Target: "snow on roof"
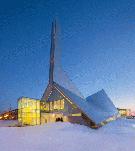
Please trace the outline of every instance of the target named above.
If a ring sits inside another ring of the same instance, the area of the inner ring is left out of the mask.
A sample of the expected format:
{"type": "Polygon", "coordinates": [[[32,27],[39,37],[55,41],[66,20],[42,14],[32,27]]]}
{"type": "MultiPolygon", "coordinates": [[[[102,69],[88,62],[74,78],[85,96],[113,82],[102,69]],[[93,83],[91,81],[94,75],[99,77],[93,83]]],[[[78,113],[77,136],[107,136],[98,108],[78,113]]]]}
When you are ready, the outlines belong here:
{"type": "Polygon", "coordinates": [[[111,100],[107,95],[103,89],[101,90],[96,93],[92,95],[87,97],[86,99],[89,104],[92,114],[92,116],[95,120],[98,124],[99,123],[106,120],[108,118],[114,115],[117,115],[118,114],[118,110],[117,109],[114,105],[111,100]]]}
{"type": "Polygon", "coordinates": [[[108,118],[118,113],[117,109],[115,107],[111,101],[107,96],[104,91],[100,91],[97,93],[89,97],[88,96],[89,100],[88,102],[87,100],[80,97],[68,90],[61,86],[56,83],[55,82],[56,87],[64,93],[65,95],[66,96],[76,104],[78,108],[82,110],[82,112],[86,114],[91,120],[97,124],[101,123],[101,122],[106,120],[108,118]],[[93,99],[96,98],[98,99],[93,99]]]}

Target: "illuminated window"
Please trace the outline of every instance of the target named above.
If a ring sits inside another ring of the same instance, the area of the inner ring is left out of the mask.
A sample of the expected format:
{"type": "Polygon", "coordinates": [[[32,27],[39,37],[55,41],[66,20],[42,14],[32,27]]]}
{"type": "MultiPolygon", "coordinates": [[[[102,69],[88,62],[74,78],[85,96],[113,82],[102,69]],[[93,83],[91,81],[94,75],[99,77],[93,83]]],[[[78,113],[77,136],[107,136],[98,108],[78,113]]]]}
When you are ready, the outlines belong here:
{"type": "Polygon", "coordinates": [[[61,108],[61,101],[59,100],[55,101],[54,102],[54,110],[60,110],[61,108]]]}
{"type": "Polygon", "coordinates": [[[72,116],[82,116],[82,114],[80,113],[74,113],[76,114],[72,114],[72,116]]]}
{"type": "Polygon", "coordinates": [[[49,111],[49,103],[46,103],[46,110],[49,111]]]}
{"type": "Polygon", "coordinates": [[[64,98],[63,100],[62,98],[61,103],[60,109],[64,109],[64,98]]]}
{"type": "Polygon", "coordinates": [[[58,109],[57,102],[58,101],[54,101],[54,110],[58,109]]]}
{"type": "Polygon", "coordinates": [[[48,113],[49,109],[49,103],[48,102],[44,103],[46,102],[41,102],[40,107],[41,111],[47,111],[48,113]]]}
{"type": "Polygon", "coordinates": [[[53,110],[53,102],[50,102],[50,110],[53,110]]]}
{"type": "Polygon", "coordinates": [[[58,100],[57,103],[58,110],[62,109],[61,108],[61,102],[62,101],[58,100]]]}
{"type": "Polygon", "coordinates": [[[28,98],[21,98],[18,102],[18,117],[19,123],[20,121],[22,125],[35,125],[40,124],[40,101],[38,100],[36,100],[28,98]]]}

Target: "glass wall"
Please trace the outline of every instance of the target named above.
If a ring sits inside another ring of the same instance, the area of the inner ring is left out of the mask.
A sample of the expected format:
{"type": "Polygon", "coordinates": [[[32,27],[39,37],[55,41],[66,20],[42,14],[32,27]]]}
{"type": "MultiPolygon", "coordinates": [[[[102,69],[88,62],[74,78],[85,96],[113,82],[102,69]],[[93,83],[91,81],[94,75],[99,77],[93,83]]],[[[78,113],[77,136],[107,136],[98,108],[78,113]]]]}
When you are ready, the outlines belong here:
{"type": "Polygon", "coordinates": [[[18,120],[20,124],[25,125],[39,125],[40,123],[40,100],[38,100],[27,98],[20,98],[18,101],[18,120]]]}
{"type": "Polygon", "coordinates": [[[41,102],[41,110],[47,112],[63,110],[64,108],[64,99],[62,99],[60,100],[53,101],[47,102],[41,102]]]}

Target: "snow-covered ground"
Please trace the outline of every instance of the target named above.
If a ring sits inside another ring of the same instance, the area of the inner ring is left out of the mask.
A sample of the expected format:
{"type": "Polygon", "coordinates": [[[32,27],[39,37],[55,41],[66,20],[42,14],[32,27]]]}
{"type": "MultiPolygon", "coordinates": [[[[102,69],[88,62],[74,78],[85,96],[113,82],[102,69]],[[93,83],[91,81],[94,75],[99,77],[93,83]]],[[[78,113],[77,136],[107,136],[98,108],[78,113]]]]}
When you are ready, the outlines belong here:
{"type": "Polygon", "coordinates": [[[4,121],[0,120],[0,127],[2,127],[13,126],[18,125],[18,121],[16,120],[6,120],[4,121]]]}
{"type": "MultiPolygon", "coordinates": [[[[135,151],[135,120],[129,120],[119,119],[119,120],[112,122],[101,128],[97,130],[93,130],[85,126],[77,125],[78,124],[64,123],[58,123],[48,124],[40,126],[28,127],[0,127],[0,151],[135,151]]],[[[1,122],[0,120],[0,126],[4,125],[2,120],[1,122]]]]}

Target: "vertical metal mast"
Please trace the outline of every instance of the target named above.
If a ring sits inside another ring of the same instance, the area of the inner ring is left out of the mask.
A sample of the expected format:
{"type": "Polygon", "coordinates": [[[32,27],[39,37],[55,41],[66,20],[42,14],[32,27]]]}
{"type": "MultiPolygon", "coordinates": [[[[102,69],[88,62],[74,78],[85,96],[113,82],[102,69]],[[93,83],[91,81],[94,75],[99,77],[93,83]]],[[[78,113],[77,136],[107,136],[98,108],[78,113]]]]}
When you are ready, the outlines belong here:
{"type": "Polygon", "coordinates": [[[47,97],[48,99],[49,94],[52,89],[54,80],[54,72],[55,58],[54,60],[55,56],[56,42],[57,38],[56,40],[57,36],[56,38],[57,34],[56,25],[56,20],[52,22],[51,37],[51,43],[50,54],[50,58],[49,63],[50,61],[49,74],[49,83],[41,99],[43,101],[44,99],[45,101],[47,97]]]}
{"type": "Polygon", "coordinates": [[[51,38],[51,42],[50,55],[50,61],[49,76],[49,84],[52,85],[53,83],[54,69],[54,63],[55,59],[54,61],[54,56],[56,45],[56,22],[55,20],[52,24],[51,38]]]}

